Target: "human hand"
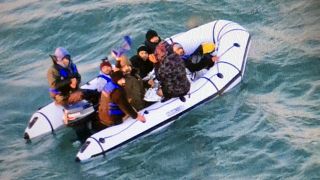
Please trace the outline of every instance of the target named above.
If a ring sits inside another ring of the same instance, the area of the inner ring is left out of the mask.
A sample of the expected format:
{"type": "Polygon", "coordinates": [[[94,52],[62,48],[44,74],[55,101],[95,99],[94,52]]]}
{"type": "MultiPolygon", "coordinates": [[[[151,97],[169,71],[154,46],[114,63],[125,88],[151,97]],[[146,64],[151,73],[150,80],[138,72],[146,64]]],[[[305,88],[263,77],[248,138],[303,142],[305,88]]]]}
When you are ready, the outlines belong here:
{"type": "Polygon", "coordinates": [[[64,113],[63,116],[63,121],[64,125],[67,125],[68,123],[68,117],[67,113],[64,113]]]}
{"type": "Polygon", "coordinates": [[[154,54],[149,54],[149,61],[154,62],[152,63],[157,63],[157,62],[156,58],[154,54]]]}
{"type": "Polygon", "coordinates": [[[157,95],[161,97],[163,97],[163,92],[161,88],[160,87],[157,91],[157,95]]]}
{"type": "Polygon", "coordinates": [[[68,103],[72,104],[78,102],[83,99],[83,93],[81,91],[77,91],[72,93],[71,93],[68,99],[68,103]]]}
{"type": "Polygon", "coordinates": [[[219,57],[218,56],[214,56],[210,59],[214,62],[215,62],[219,61],[219,57]]]}
{"type": "Polygon", "coordinates": [[[141,122],[144,123],[146,122],[146,120],[144,116],[139,113],[138,114],[138,115],[136,119],[141,122]]]}
{"type": "Polygon", "coordinates": [[[154,81],[155,80],[150,79],[148,82],[148,83],[151,87],[152,88],[153,88],[155,84],[154,81]]]}
{"type": "Polygon", "coordinates": [[[70,87],[74,89],[77,87],[77,79],[76,78],[72,78],[71,80],[70,87]]]}

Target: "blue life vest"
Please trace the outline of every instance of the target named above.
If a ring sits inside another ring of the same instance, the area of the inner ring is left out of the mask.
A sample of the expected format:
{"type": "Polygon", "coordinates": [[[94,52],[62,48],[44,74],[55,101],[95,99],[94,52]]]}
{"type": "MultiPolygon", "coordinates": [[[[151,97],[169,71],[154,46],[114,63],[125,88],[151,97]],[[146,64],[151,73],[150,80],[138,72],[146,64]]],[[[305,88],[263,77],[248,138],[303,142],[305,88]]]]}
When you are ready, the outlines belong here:
{"type": "MultiPolygon", "coordinates": [[[[119,107],[116,103],[110,102],[109,105],[109,115],[123,115],[125,114],[119,107]]],[[[103,90],[104,91],[110,95],[111,95],[111,93],[115,90],[120,88],[119,85],[115,84],[115,83],[111,81],[109,82],[105,85],[105,86],[103,90]]]]}
{"type": "Polygon", "coordinates": [[[111,78],[104,74],[101,74],[96,77],[101,78],[102,78],[106,80],[108,82],[106,83],[111,82],[111,78]]]}
{"type": "Polygon", "coordinates": [[[186,61],[187,60],[192,56],[190,55],[183,55],[181,56],[180,56],[182,60],[186,61]]]}
{"type": "Polygon", "coordinates": [[[61,66],[57,66],[58,68],[57,70],[59,71],[59,75],[64,78],[66,79],[67,78],[73,76],[71,75],[76,75],[78,72],[76,65],[73,63],[70,64],[70,68],[69,72],[66,68],[62,68],[61,66]]]}
{"type": "MultiPolygon", "coordinates": [[[[70,62],[70,67],[67,68],[69,69],[64,68],[57,64],[54,65],[55,69],[57,69],[61,78],[62,79],[66,79],[73,76],[74,74],[75,76],[78,72],[76,65],[74,63],[70,62]]],[[[50,92],[54,94],[60,94],[61,92],[54,88],[49,88],[49,92],[50,92]]]]}

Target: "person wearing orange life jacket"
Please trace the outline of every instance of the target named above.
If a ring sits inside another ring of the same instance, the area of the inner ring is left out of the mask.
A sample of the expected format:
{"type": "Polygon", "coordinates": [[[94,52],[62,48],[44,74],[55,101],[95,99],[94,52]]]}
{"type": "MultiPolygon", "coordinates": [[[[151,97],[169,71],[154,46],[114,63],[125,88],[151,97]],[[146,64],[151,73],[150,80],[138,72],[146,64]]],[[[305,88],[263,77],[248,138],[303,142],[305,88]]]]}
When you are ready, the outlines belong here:
{"type": "Polygon", "coordinates": [[[94,103],[98,102],[98,92],[91,90],[79,89],[79,85],[81,81],[81,77],[75,64],[72,62],[70,53],[66,49],[62,47],[58,47],[55,51],[54,55],[50,55],[51,59],[52,59],[53,65],[48,69],[47,73],[47,77],[50,88],[49,89],[50,96],[51,96],[57,105],[61,105],[66,106],[66,105],[75,103],[83,99],[85,99],[94,103]]]}
{"type": "Polygon", "coordinates": [[[129,103],[124,89],[125,83],[125,77],[122,71],[118,70],[120,71],[112,72],[111,77],[112,81],[106,84],[101,94],[99,107],[98,114],[99,118],[99,122],[95,129],[103,129],[111,126],[120,124],[123,122],[123,118],[127,115],[131,116],[132,118],[136,119],[141,122],[145,122],[146,118],[136,111],[129,103]]]}

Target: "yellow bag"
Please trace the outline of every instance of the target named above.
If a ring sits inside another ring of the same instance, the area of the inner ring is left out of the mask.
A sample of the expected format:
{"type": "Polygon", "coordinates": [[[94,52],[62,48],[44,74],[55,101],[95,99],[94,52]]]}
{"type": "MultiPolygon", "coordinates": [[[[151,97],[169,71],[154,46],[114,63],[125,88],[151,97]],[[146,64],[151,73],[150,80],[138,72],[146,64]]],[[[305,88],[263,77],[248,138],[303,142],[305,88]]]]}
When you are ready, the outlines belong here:
{"type": "Polygon", "coordinates": [[[206,42],[201,44],[202,46],[202,50],[204,55],[205,54],[212,53],[215,49],[215,44],[211,42],[206,42]]]}

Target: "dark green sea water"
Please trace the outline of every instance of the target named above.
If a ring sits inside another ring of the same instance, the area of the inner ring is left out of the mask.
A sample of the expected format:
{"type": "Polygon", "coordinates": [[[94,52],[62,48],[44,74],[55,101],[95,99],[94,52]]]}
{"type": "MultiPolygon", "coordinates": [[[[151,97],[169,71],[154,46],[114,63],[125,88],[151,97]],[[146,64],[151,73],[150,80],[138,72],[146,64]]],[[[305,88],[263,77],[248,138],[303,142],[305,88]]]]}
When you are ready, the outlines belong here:
{"type": "Polygon", "coordinates": [[[320,179],[320,0],[281,0],[275,1],[255,0],[192,0],[188,1],[172,0],[138,0],[92,1],[70,0],[45,1],[35,0],[0,0],[0,7],[0,165],[0,179],[166,179],[320,179]],[[74,142],[75,135],[71,129],[63,129],[55,136],[45,136],[30,144],[26,144],[23,138],[23,132],[31,115],[37,108],[50,102],[47,90],[46,72],[51,63],[48,56],[59,46],[66,47],[72,54],[85,82],[97,75],[99,60],[110,52],[111,48],[119,45],[119,39],[128,34],[132,36],[135,48],[143,41],[146,30],[152,28],[158,31],[162,38],[187,30],[187,25],[193,17],[203,24],[220,18],[236,22],[248,29],[252,36],[252,43],[244,81],[230,92],[197,108],[181,117],[178,121],[160,132],[140,139],[108,154],[106,158],[99,158],[89,162],[80,164],[73,161],[80,146],[74,142]]]}

